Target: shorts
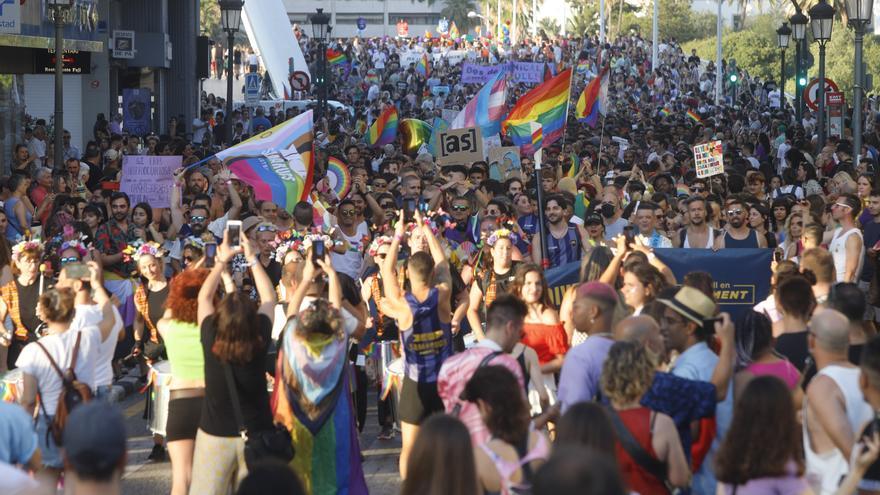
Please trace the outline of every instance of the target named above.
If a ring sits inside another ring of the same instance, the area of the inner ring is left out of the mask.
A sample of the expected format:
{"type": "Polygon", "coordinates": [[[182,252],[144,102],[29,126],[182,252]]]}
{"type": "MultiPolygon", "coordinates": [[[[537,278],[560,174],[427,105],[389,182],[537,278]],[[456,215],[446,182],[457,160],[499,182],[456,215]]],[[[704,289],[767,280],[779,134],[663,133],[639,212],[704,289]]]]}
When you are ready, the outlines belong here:
{"type": "Polygon", "coordinates": [[[35,428],[41,459],[41,464],[46,467],[59,469],[64,467],[62,454],[60,448],[55,442],[54,437],[49,429],[49,425],[52,423],[54,416],[47,416],[41,412],[37,415],[35,428]]]}
{"type": "Polygon", "coordinates": [[[179,440],[195,440],[201,416],[202,406],[204,397],[193,397],[191,398],[183,398],[170,400],[168,407],[168,415],[165,440],[169,442],[179,440]]]}
{"type": "Polygon", "coordinates": [[[438,394],[436,382],[423,383],[414,381],[408,377],[404,377],[401,389],[399,407],[398,409],[400,421],[414,425],[418,425],[429,416],[435,413],[444,411],[444,406],[441,399],[438,394]]]}

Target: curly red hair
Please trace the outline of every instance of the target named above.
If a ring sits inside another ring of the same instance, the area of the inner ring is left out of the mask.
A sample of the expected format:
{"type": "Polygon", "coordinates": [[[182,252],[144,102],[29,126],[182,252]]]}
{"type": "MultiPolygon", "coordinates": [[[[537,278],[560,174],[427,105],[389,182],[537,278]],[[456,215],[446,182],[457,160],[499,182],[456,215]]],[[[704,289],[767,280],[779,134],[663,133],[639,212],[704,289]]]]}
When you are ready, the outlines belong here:
{"type": "Polygon", "coordinates": [[[178,274],[171,280],[169,293],[165,303],[165,309],[170,310],[172,319],[193,324],[197,323],[198,294],[208,275],[209,270],[205,269],[187,269],[178,274]]]}

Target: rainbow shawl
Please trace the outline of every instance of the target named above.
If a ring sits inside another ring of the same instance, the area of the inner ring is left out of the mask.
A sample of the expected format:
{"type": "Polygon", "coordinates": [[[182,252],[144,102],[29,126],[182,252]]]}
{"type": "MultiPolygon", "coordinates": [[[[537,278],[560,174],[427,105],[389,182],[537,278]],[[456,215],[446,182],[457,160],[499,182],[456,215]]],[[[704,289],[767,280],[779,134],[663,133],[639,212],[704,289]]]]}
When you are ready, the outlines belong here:
{"type": "Polygon", "coordinates": [[[348,361],[348,339],[343,335],[313,335],[306,337],[296,334],[292,319],[285,330],[276,372],[275,419],[285,425],[291,432],[296,455],[290,465],[304,484],[307,493],[318,494],[332,493],[344,495],[368,494],[360,457],[360,449],[350,390],[350,371],[348,361]]]}

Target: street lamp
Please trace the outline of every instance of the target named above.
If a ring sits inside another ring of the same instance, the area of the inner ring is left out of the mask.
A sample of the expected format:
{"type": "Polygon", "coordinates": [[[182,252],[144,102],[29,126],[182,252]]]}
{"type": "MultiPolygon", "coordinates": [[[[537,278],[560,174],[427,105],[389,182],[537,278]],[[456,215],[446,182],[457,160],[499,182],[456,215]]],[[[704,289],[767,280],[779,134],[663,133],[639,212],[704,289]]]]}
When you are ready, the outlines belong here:
{"type": "Polygon", "coordinates": [[[777,36],[778,46],[781,50],[781,67],[779,91],[780,91],[780,105],[781,109],[785,110],[785,95],[784,91],[785,79],[785,51],[789,44],[793,30],[789,27],[787,22],[783,22],[781,27],[776,30],[777,36]]]}
{"type": "Polygon", "coordinates": [[[819,131],[818,138],[819,149],[824,148],[826,135],[825,122],[825,47],[831,38],[835,9],[824,0],[821,0],[809,10],[811,29],[813,38],[819,45],[819,73],[818,92],[817,96],[819,109],[818,124],[819,131]]]}
{"type": "Polygon", "coordinates": [[[869,0],[846,0],[845,6],[850,25],[854,31],[855,58],[854,77],[852,126],[854,163],[858,164],[861,152],[862,142],[862,112],[863,84],[864,77],[862,60],[863,52],[863,38],[866,26],[871,22],[873,1],[869,0]]]}
{"type": "Polygon", "coordinates": [[[467,17],[471,19],[476,18],[478,18],[482,20],[480,21],[485,21],[486,25],[486,29],[487,35],[491,35],[489,23],[489,19],[482,15],[477,13],[474,11],[470,11],[467,13],[467,17]]]}
{"type": "Polygon", "coordinates": [[[227,145],[232,144],[233,128],[232,116],[233,108],[233,63],[235,34],[239,31],[244,0],[219,0],[219,5],[221,12],[221,21],[223,30],[227,33],[228,38],[227,61],[227,87],[226,104],[225,127],[225,136],[227,145]]]}
{"type": "Polygon", "coordinates": [[[55,90],[54,113],[54,166],[56,170],[64,170],[63,144],[62,138],[64,126],[63,120],[63,29],[67,14],[73,4],[73,0],[48,0],[47,4],[51,11],[53,16],[55,31],[55,90]]]}
{"type": "Polygon", "coordinates": [[[322,8],[317,8],[315,14],[311,15],[310,20],[312,25],[313,39],[318,41],[318,64],[316,81],[315,81],[318,92],[317,120],[319,123],[326,112],[327,100],[327,71],[326,44],[329,39],[332,28],[329,24],[331,19],[330,15],[324,13],[322,8]]]}
{"type": "Polygon", "coordinates": [[[804,100],[803,99],[803,89],[805,85],[802,76],[804,62],[803,60],[805,52],[806,27],[809,20],[802,12],[799,6],[795,2],[796,12],[789,20],[793,31],[793,36],[796,42],[796,65],[795,106],[796,120],[798,124],[802,124],[804,100]]]}

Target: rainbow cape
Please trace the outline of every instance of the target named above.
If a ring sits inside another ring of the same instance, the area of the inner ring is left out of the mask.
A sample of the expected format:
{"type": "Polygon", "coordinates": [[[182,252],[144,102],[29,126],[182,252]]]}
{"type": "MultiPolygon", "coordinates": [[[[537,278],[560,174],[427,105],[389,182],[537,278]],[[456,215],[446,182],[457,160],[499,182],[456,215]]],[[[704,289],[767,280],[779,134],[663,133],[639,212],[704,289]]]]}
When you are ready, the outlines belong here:
{"type": "Polygon", "coordinates": [[[562,137],[564,130],[569,102],[572,70],[569,68],[553,78],[531,90],[519,100],[502,125],[503,131],[512,138],[514,145],[523,147],[522,153],[533,154],[537,149],[534,142],[529,134],[523,134],[524,124],[535,121],[541,125],[542,139],[542,146],[550,145],[562,137]]]}
{"type": "Polygon", "coordinates": [[[431,68],[428,63],[427,54],[423,53],[421,57],[415,66],[416,72],[426,79],[430,77],[431,73],[431,68]]]}
{"type": "Polygon", "coordinates": [[[338,65],[343,64],[348,62],[346,55],[342,52],[329,48],[326,51],[326,56],[327,60],[330,65],[338,65]]]}
{"type": "Polygon", "coordinates": [[[348,194],[351,188],[352,182],[348,166],[338,158],[330,156],[328,160],[327,169],[327,176],[331,187],[340,199],[344,199],[348,194]]]}
{"type": "Polygon", "coordinates": [[[256,200],[268,200],[290,212],[296,203],[307,198],[312,188],[314,165],[313,142],[314,137],[313,122],[313,112],[310,110],[292,119],[252,137],[234,146],[214,155],[243,182],[254,188],[256,200]]]}
{"type": "Polygon", "coordinates": [[[384,110],[370,127],[364,137],[364,140],[368,145],[376,147],[394,142],[397,136],[398,124],[398,114],[395,105],[390,105],[384,110]]]}
{"type": "Polygon", "coordinates": [[[402,147],[404,152],[412,156],[416,155],[424,144],[428,143],[431,137],[433,129],[431,125],[419,119],[402,119],[399,124],[399,131],[402,137],[402,147]]]}

